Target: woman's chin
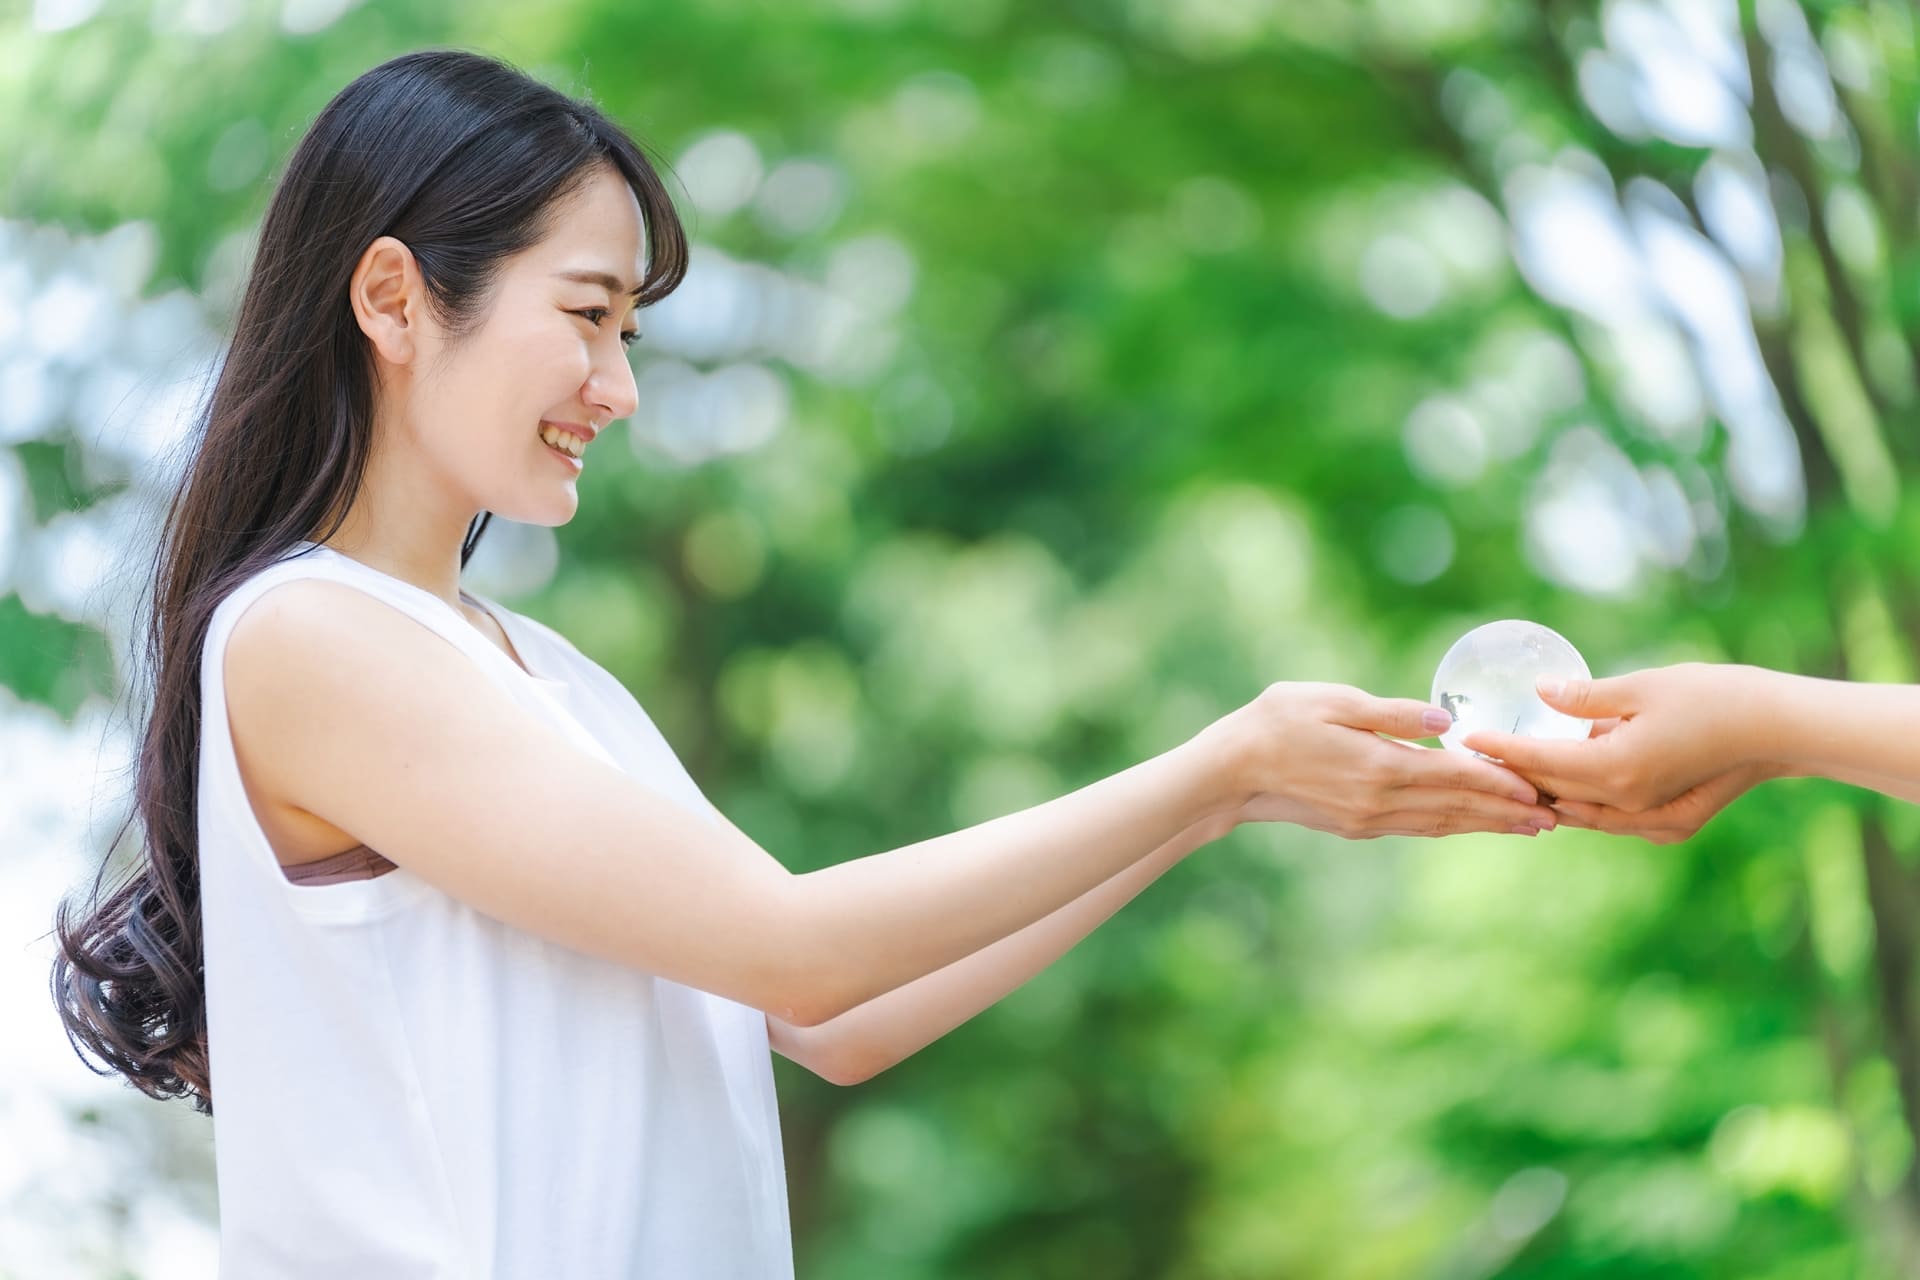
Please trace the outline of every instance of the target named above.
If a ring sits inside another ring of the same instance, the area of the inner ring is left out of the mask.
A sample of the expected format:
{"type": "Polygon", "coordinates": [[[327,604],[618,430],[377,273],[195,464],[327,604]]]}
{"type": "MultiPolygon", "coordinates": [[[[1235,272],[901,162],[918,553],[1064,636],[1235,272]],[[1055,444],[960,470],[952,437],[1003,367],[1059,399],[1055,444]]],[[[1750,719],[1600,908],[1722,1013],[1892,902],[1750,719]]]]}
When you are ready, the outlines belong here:
{"type": "Polygon", "coordinates": [[[575,483],[571,480],[562,480],[548,492],[535,497],[523,496],[514,504],[488,508],[498,517],[522,524],[545,527],[558,527],[571,521],[578,512],[579,499],[575,483]]]}

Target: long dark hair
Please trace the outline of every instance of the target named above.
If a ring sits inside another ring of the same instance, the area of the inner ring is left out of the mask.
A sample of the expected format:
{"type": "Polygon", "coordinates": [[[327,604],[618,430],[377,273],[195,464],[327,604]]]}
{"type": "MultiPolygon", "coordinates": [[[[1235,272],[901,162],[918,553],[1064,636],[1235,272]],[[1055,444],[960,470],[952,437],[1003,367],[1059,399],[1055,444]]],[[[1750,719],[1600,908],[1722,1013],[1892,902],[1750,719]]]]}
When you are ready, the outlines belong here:
{"type": "MultiPolygon", "coordinates": [[[[603,168],[616,169],[632,187],[643,215],[647,260],[641,305],[666,297],[686,274],[687,240],[665,187],[640,145],[600,111],[491,58],[458,50],[426,50],[394,58],[357,77],[324,108],[291,156],[269,204],[230,343],[156,544],[144,659],[151,672],[152,703],[137,759],[134,807],[111,843],[77,922],[72,899],[58,904],[51,986],[71,1043],[90,1070],[119,1073],[153,1098],[191,1097],[197,1110],[211,1115],[196,821],[202,651],[212,612],[229,591],[304,540],[323,541],[337,530],[359,489],[372,444],[374,375],[371,353],[348,302],[348,282],[365,247],[379,235],[392,235],[413,251],[436,313],[455,342],[480,326],[504,260],[542,240],[557,204],[603,168]],[[112,849],[138,819],[145,837],[129,878],[108,894],[103,889],[112,849]]],[[[460,564],[466,565],[491,516],[480,512],[463,541],[460,564]]]]}

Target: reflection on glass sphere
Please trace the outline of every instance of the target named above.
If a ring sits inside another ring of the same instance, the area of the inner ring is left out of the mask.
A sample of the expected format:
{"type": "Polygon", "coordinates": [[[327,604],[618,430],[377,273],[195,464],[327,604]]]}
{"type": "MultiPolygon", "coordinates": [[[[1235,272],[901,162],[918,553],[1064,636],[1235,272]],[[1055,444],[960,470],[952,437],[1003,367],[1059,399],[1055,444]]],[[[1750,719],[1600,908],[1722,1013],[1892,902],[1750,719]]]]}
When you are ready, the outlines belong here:
{"type": "Polygon", "coordinates": [[[1536,678],[1545,674],[1565,679],[1589,679],[1589,667],[1573,645],[1552,629],[1527,620],[1509,619],[1488,623],[1470,630],[1450,647],[1436,670],[1431,701],[1454,716],[1454,724],[1440,739],[1447,749],[1466,751],[1460,740],[1477,731],[1492,730],[1536,738],[1576,739],[1588,736],[1592,722],[1556,711],[1541,701],[1536,692],[1536,678]]]}

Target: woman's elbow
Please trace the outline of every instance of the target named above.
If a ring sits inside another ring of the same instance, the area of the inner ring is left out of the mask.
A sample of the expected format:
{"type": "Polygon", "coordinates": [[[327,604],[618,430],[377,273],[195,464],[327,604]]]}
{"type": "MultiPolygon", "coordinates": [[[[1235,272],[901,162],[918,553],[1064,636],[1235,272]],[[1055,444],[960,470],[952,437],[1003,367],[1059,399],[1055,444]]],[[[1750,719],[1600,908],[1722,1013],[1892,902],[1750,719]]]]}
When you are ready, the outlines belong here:
{"type": "Polygon", "coordinates": [[[832,1020],[869,998],[872,993],[864,991],[862,975],[844,947],[821,939],[822,930],[810,930],[791,924],[776,938],[770,929],[764,936],[759,981],[754,984],[761,998],[753,1002],[765,1011],[797,1027],[812,1028],[832,1020]]]}
{"type": "Polygon", "coordinates": [[[836,1086],[849,1087],[864,1083],[894,1064],[883,1054],[856,1046],[841,1047],[813,1066],[814,1073],[836,1086]]]}
{"type": "Polygon", "coordinates": [[[843,1011],[834,1007],[833,1002],[823,997],[820,993],[804,989],[797,991],[787,991],[764,1004],[766,1011],[798,1028],[814,1028],[830,1021],[843,1011]]]}
{"type": "Polygon", "coordinates": [[[798,1028],[816,1028],[841,1015],[858,1002],[847,998],[829,976],[809,966],[790,965],[755,985],[755,991],[748,1001],[768,1014],[798,1028]]]}
{"type": "Polygon", "coordinates": [[[770,1048],[829,1083],[841,1086],[853,1086],[864,1082],[893,1064],[894,1059],[872,1047],[854,1040],[847,1026],[828,1023],[806,1026],[775,1016],[768,1019],[770,1048]]]}
{"type": "Polygon", "coordinates": [[[777,965],[777,971],[762,988],[766,995],[760,1007],[796,1027],[813,1028],[831,1021],[860,1002],[850,994],[842,975],[830,962],[812,963],[790,959],[787,963],[777,965]]]}

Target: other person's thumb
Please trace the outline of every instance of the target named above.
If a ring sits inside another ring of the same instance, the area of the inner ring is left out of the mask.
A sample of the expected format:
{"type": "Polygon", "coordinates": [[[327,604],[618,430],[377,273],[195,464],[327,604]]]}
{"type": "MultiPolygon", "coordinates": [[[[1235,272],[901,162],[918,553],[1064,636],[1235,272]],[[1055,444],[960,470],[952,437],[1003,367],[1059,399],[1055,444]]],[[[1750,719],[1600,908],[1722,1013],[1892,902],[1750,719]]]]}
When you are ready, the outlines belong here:
{"type": "Polygon", "coordinates": [[[1570,715],[1589,720],[1620,716],[1628,712],[1623,678],[1593,679],[1562,679],[1550,676],[1540,676],[1536,682],[1537,693],[1548,706],[1570,715]]]}

